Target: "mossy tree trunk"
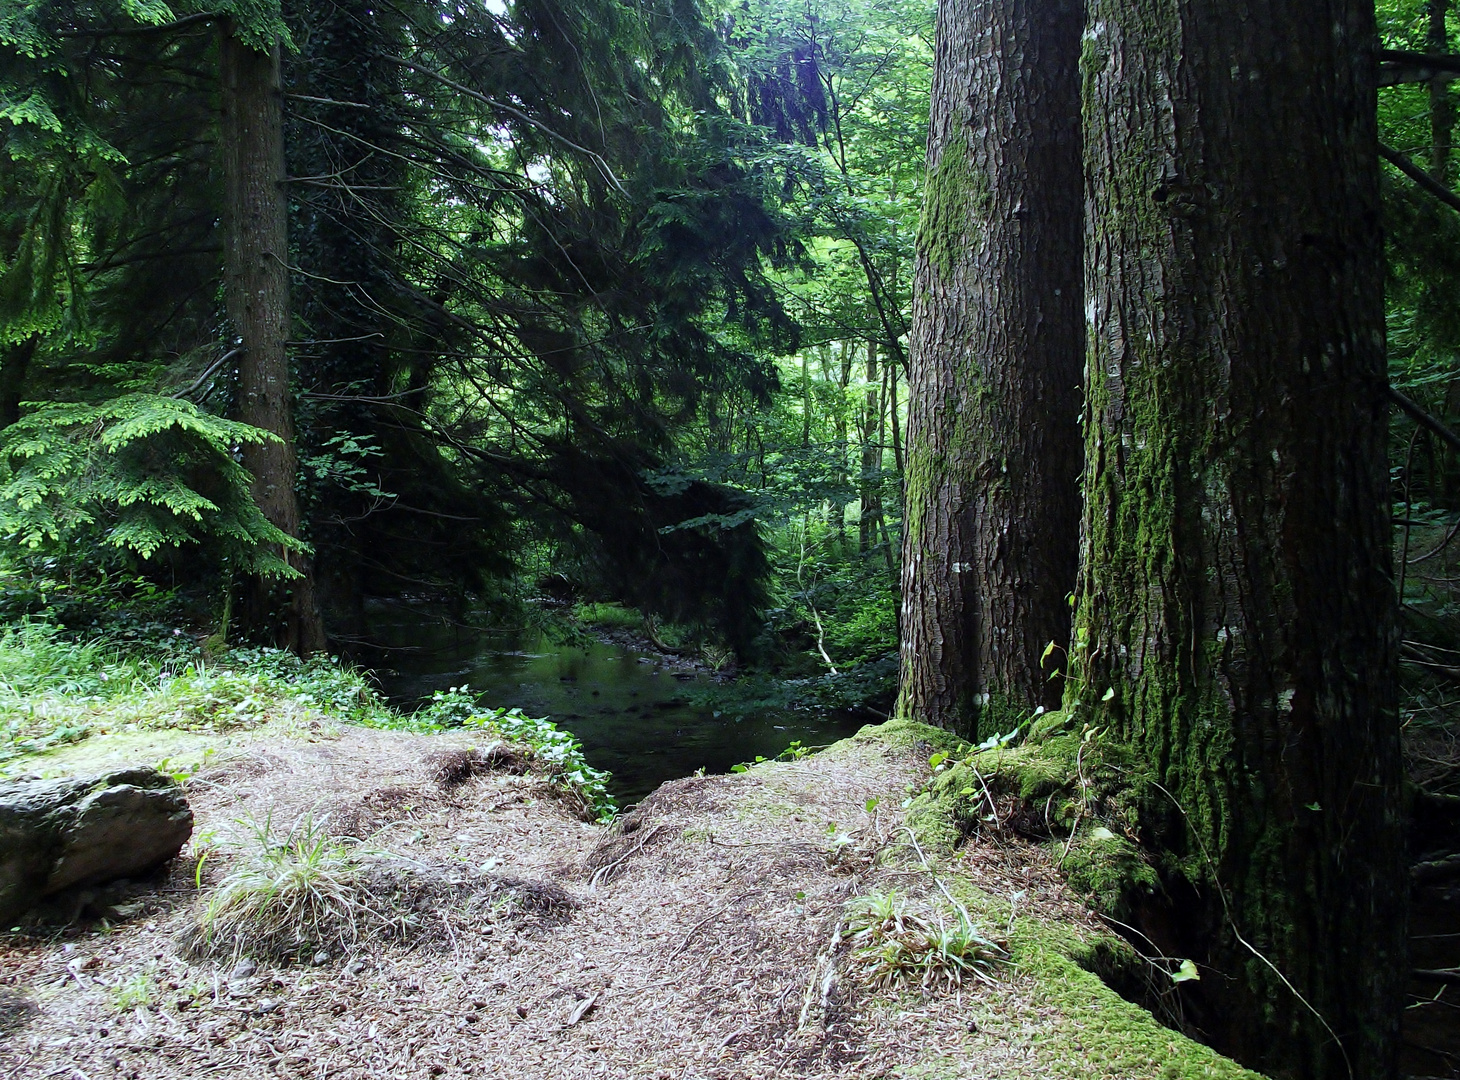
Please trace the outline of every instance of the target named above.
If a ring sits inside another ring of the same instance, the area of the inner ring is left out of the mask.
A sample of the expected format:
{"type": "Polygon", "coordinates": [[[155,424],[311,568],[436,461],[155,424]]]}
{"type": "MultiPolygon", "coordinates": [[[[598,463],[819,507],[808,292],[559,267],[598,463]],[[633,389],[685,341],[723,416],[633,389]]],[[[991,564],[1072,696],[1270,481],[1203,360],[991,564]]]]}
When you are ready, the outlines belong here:
{"type": "Polygon", "coordinates": [[[1405,879],[1400,829],[1395,610],[1390,553],[1383,301],[1370,0],[1295,0],[1235,7],[1223,0],[1090,0],[1083,59],[1087,195],[1086,300],[1089,315],[1085,511],[1071,700],[1081,716],[1135,746],[1153,770],[1151,843],[1173,854],[1194,891],[1171,911],[1172,949],[1200,961],[1209,1035],[1220,1049],[1277,1077],[1392,1077],[1404,964],[1405,879]]]}
{"type": "MultiPolygon", "coordinates": [[[[283,189],[284,153],[278,49],[261,52],[239,40],[230,21],[224,19],[220,29],[220,79],[223,108],[221,132],[226,200],[225,304],[242,349],[238,370],[238,419],[278,435],[279,441],[244,446],[241,459],[254,478],[254,498],[267,519],[290,536],[300,536],[300,510],[295,485],[297,467],[289,369],[286,348],[290,325],[286,197],[283,189]]],[[[282,584],[261,577],[249,581],[243,607],[245,620],[254,630],[266,632],[283,646],[305,654],[323,649],[325,640],[308,560],[287,550],[280,553],[300,575],[282,584]]]]}
{"type": "Polygon", "coordinates": [[[1063,658],[1071,620],[1067,599],[1075,580],[1079,511],[1081,316],[1081,223],[1078,52],[1082,21],[1079,0],[948,0],[940,5],[924,213],[918,239],[907,438],[906,523],[903,545],[900,714],[965,733],[987,734],[1009,722],[1009,712],[1059,705],[1062,685],[1050,675],[1063,658]]]}

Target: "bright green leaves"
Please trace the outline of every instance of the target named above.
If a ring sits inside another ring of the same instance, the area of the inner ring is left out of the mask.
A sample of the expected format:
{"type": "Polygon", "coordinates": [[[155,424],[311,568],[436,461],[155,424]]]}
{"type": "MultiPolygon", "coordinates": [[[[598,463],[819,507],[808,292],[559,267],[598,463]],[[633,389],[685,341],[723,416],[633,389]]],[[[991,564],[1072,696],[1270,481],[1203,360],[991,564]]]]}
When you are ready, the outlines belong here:
{"type": "Polygon", "coordinates": [[[51,105],[42,94],[33,91],[22,100],[0,100],[0,120],[7,120],[16,125],[32,124],[44,130],[60,134],[63,130],[63,126],[51,105]]]}
{"type": "Polygon", "coordinates": [[[1200,976],[1195,963],[1190,959],[1183,959],[1176,971],[1169,973],[1169,977],[1174,984],[1189,981],[1200,981],[1200,976]]]}
{"type": "MultiPolygon", "coordinates": [[[[279,0],[189,0],[188,7],[226,17],[232,20],[234,33],[239,40],[262,52],[267,52],[277,43],[292,51],[295,47],[281,14],[279,0]]],[[[148,0],[142,0],[148,6],[153,6],[148,0]]]]}
{"type": "Polygon", "coordinates": [[[295,576],[282,557],[283,550],[303,547],[266,521],[249,493],[251,477],[234,458],[240,444],[265,442],[275,437],[262,430],[207,414],[187,401],[136,392],[99,405],[70,403],[42,406],[0,433],[0,536],[36,551],[64,546],[88,533],[99,536],[107,546],[149,558],[164,548],[190,545],[208,537],[225,553],[255,573],[285,577],[295,576]]]}

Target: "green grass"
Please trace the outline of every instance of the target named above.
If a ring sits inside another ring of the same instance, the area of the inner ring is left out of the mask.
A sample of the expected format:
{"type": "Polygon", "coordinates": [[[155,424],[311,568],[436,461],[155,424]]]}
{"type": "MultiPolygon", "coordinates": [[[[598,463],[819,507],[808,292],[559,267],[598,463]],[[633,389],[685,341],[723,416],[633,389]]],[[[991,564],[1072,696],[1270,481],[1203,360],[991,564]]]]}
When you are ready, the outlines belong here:
{"type": "Polygon", "coordinates": [[[349,951],[363,937],[393,936],[402,926],[396,914],[379,903],[363,885],[363,850],[331,838],[321,824],[306,816],[280,835],[270,822],[245,822],[245,837],[230,844],[236,859],[234,867],[219,884],[184,943],[184,949],[195,956],[250,956],[277,960],[312,956],[316,950],[349,951]]]}
{"type": "Polygon", "coordinates": [[[104,639],[74,641],[44,622],[21,622],[0,631],[0,774],[46,766],[50,760],[64,755],[68,766],[87,759],[86,740],[156,748],[186,774],[208,754],[198,740],[263,729],[279,734],[330,731],[343,722],[429,734],[455,728],[474,729],[524,747],[535,770],[556,786],[584,820],[610,820],[617,809],[606,788],[608,774],[588,766],[578,740],[546,719],[482,705],[463,688],[441,693],[414,714],[404,714],[389,707],[362,673],[324,654],[304,660],[275,649],[236,649],[208,661],[196,650],[164,660],[122,648],[104,639]]]}
{"type": "Polygon", "coordinates": [[[157,980],[151,972],[139,972],[110,990],[111,1005],[119,1011],[124,1012],[153,1004],[157,1000],[158,994],[157,980]]]}
{"type": "Polygon", "coordinates": [[[574,616],[583,625],[622,629],[641,629],[643,625],[643,617],[638,611],[626,608],[618,604],[593,602],[580,604],[575,607],[574,616]]]}
{"type": "Polygon", "coordinates": [[[0,630],[0,764],[39,754],[98,735],[152,731],[227,732],[273,725],[302,728],[319,719],[369,721],[389,712],[365,677],[328,656],[301,660],[285,652],[262,649],[235,650],[209,662],[196,653],[162,660],[126,651],[104,639],[72,641],[46,623],[25,622],[0,630]]]}
{"type": "Polygon", "coordinates": [[[851,948],[850,969],[866,985],[883,990],[918,987],[927,992],[950,991],[962,987],[965,977],[988,983],[993,966],[1008,959],[1003,947],[977,930],[967,910],[948,911],[932,905],[914,905],[902,894],[895,890],[861,897],[850,902],[845,928],[851,948]]]}

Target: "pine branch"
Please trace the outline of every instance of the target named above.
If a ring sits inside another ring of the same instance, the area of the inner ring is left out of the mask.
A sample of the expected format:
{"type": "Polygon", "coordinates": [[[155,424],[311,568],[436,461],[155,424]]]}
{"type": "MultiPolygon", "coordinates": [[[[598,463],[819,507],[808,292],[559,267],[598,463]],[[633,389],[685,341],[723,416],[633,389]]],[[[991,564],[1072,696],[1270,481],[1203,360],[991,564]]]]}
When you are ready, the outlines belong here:
{"type": "Polygon", "coordinates": [[[1378,147],[1379,155],[1413,180],[1423,189],[1453,209],[1460,211],[1460,197],[1403,154],[1380,141],[1378,147]]]}
{"type": "Polygon", "coordinates": [[[1455,450],[1460,450],[1460,437],[1446,425],[1425,410],[1411,399],[1393,387],[1389,387],[1386,392],[1389,399],[1417,423],[1437,436],[1455,450]]]}
{"type": "Polygon", "coordinates": [[[1380,50],[1377,54],[1379,62],[1376,82],[1379,87],[1439,80],[1449,81],[1460,78],[1460,55],[1444,54],[1434,54],[1397,50],[1380,50]]]}
{"type": "Polygon", "coordinates": [[[146,35],[172,32],[194,24],[217,20],[221,16],[214,12],[202,12],[180,18],[169,23],[144,25],[129,27],[101,27],[59,32],[56,36],[62,38],[79,38],[94,37],[99,38],[146,35]]]}

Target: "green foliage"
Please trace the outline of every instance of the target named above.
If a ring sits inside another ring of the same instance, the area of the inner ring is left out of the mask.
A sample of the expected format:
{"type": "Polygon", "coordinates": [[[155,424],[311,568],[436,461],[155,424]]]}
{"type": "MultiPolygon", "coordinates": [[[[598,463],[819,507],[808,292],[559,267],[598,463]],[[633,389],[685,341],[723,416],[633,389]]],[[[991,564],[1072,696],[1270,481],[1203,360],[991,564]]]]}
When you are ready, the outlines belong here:
{"type": "Polygon", "coordinates": [[[308,958],[318,949],[350,950],[363,936],[393,938],[400,932],[395,912],[381,909],[364,887],[365,851],[331,838],[322,822],[305,815],[282,834],[275,830],[272,820],[241,822],[246,834],[231,844],[236,862],[212,894],[194,926],[185,937],[184,946],[193,955],[223,957],[308,958]]]}
{"type": "Polygon", "coordinates": [[[542,769],[549,781],[562,787],[588,820],[611,821],[617,812],[616,804],[606,788],[609,774],[588,765],[583,755],[581,742],[546,719],[529,717],[520,709],[483,708],[464,686],[434,693],[431,701],[407,717],[389,715],[372,720],[376,725],[430,733],[459,728],[481,731],[507,741],[522,745],[530,752],[534,765],[542,769]]]}
{"type": "Polygon", "coordinates": [[[643,626],[643,616],[637,612],[614,603],[591,602],[577,605],[574,610],[574,618],[585,625],[600,627],[624,629],[637,629],[643,626]]]}
{"type": "Polygon", "coordinates": [[[769,760],[782,761],[792,761],[799,760],[812,754],[821,748],[804,746],[800,740],[794,740],[773,759],[769,759],[762,755],[757,755],[752,762],[741,763],[731,766],[730,772],[736,774],[748,772],[750,768],[769,760]]]}
{"type": "Polygon", "coordinates": [[[302,551],[303,545],[267,522],[248,493],[252,478],[233,457],[238,444],[274,439],[268,432],[206,414],[192,403],[153,394],[133,393],[96,405],[72,403],[41,406],[0,433],[0,536],[31,551],[70,550],[85,533],[99,537],[108,547],[150,558],[163,548],[197,544],[209,538],[242,568],[254,573],[283,577],[297,575],[278,553],[282,547],[302,551]]]}
{"type": "Polygon", "coordinates": [[[854,976],[876,989],[919,988],[925,992],[950,992],[962,986],[965,978],[991,983],[991,971],[1009,956],[1004,947],[976,929],[967,910],[960,908],[952,912],[927,905],[914,906],[904,895],[894,890],[861,897],[849,902],[844,931],[851,949],[849,966],[854,976]]]}
{"type": "Polygon", "coordinates": [[[271,725],[289,731],[345,721],[387,724],[393,717],[365,677],[330,656],[303,659],[274,648],[237,650],[206,663],[193,648],[159,651],[147,643],[123,643],[105,638],[71,640],[53,625],[25,622],[0,633],[0,764],[100,734],[152,730],[220,732],[271,725]]]}

